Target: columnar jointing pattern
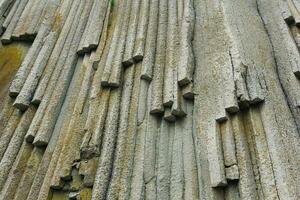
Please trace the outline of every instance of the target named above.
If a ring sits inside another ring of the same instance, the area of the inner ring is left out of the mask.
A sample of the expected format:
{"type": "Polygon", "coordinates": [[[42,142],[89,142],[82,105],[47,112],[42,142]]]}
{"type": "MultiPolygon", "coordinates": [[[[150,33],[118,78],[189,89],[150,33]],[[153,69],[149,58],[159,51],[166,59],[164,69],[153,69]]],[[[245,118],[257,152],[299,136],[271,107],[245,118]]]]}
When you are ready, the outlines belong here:
{"type": "Polygon", "coordinates": [[[0,124],[0,200],[97,199],[248,199],[300,199],[300,113],[300,54],[300,3],[295,0],[77,0],[16,0],[0,0],[1,49],[12,43],[33,42],[12,82],[1,106],[0,124]]]}

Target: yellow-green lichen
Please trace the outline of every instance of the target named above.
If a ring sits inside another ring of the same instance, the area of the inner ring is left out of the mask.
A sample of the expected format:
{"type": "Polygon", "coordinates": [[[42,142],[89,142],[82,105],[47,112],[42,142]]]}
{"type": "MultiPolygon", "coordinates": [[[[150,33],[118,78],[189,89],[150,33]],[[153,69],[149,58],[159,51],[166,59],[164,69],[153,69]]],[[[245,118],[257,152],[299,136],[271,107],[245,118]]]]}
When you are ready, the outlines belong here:
{"type": "Polygon", "coordinates": [[[13,44],[15,43],[8,45],[4,46],[0,45],[0,100],[5,94],[10,83],[18,69],[26,53],[28,48],[28,44],[24,44],[20,43],[21,44],[13,44]]]}
{"type": "Polygon", "coordinates": [[[52,196],[50,199],[55,200],[66,200],[70,199],[68,197],[68,193],[63,191],[55,191],[57,190],[53,191],[52,196]]]}
{"type": "Polygon", "coordinates": [[[54,24],[53,25],[52,30],[53,32],[58,31],[61,25],[62,21],[62,16],[58,14],[58,15],[55,16],[54,24]]]}
{"type": "Polygon", "coordinates": [[[90,188],[83,188],[85,189],[81,190],[80,195],[80,199],[85,200],[90,200],[92,197],[92,189],[90,188]]]}

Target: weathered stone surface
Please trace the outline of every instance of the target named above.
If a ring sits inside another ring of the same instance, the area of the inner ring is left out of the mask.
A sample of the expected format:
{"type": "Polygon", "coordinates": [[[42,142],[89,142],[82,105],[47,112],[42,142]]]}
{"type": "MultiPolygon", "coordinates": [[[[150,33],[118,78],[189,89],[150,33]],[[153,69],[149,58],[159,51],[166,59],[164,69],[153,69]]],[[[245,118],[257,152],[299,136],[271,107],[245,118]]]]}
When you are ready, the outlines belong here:
{"type": "Polygon", "coordinates": [[[0,200],[117,199],[123,200],[160,199],[196,200],[201,199],[249,200],[264,199],[300,199],[300,86],[299,82],[300,72],[300,4],[297,0],[70,0],[10,0],[0,0],[0,30],[2,45],[0,45],[0,200]]]}

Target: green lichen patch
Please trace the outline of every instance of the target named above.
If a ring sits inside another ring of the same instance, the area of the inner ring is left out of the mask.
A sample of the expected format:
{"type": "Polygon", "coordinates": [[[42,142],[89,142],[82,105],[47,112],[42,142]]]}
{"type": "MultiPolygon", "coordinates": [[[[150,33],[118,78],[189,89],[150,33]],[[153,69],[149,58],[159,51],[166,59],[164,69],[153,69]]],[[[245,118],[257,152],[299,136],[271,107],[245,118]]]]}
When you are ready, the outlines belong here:
{"type": "Polygon", "coordinates": [[[9,45],[4,46],[0,45],[0,100],[4,95],[4,94],[7,90],[9,84],[13,78],[18,69],[21,64],[24,57],[26,53],[28,48],[28,44],[21,44],[23,43],[15,44],[14,43],[9,45]]]}

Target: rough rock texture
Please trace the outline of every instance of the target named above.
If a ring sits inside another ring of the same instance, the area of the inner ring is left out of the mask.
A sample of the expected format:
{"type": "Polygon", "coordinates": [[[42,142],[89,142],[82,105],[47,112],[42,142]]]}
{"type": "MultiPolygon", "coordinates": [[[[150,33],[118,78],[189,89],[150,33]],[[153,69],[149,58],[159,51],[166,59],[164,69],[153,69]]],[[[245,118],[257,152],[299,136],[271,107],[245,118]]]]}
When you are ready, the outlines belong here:
{"type": "Polygon", "coordinates": [[[300,200],[300,2],[296,0],[39,0],[0,0],[0,23],[1,27],[0,68],[0,200],[48,200],[71,199],[91,200],[118,199],[130,200],[153,199],[164,200],[173,199],[196,200],[200,199],[249,200],[263,199],[300,200]]]}

